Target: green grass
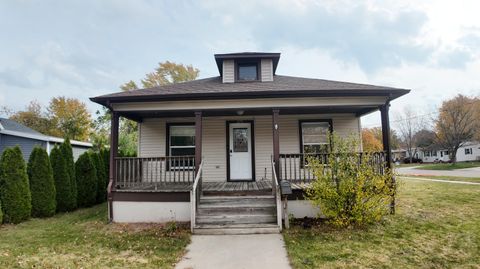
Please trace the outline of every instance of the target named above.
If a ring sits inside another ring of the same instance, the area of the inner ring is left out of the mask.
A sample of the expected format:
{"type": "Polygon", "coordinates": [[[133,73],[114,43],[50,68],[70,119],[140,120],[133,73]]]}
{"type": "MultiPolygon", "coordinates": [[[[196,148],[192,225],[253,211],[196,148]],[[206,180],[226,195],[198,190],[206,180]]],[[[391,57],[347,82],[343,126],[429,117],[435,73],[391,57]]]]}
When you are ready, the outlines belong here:
{"type": "Polygon", "coordinates": [[[442,163],[432,164],[420,165],[422,166],[414,169],[429,170],[451,170],[467,168],[480,167],[480,162],[460,162],[455,164],[447,163],[442,163]]]}
{"type": "Polygon", "coordinates": [[[394,165],[396,168],[409,167],[421,166],[423,164],[415,163],[411,163],[407,164],[403,163],[401,163],[397,165],[396,164],[394,165]]]}
{"type": "MultiPolygon", "coordinates": [[[[472,182],[476,183],[480,183],[480,177],[464,177],[446,176],[440,176],[422,175],[417,175],[413,176],[407,175],[403,175],[406,177],[412,177],[425,178],[442,180],[457,181],[472,182]]],[[[402,175],[399,176],[402,177],[402,175]]]]}
{"type": "Polygon", "coordinates": [[[480,205],[479,201],[480,193],[480,186],[472,186],[419,181],[407,181],[402,181],[397,203],[397,214],[386,218],[384,222],[365,229],[350,229],[342,230],[332,228],[324,224],[307,229],[296,226],[284,233],[288,253],[292,264],[294,268],[478,268],[480,264],[480,205]]]}
{"type": "Polygon", "coordinates": [[[172,268],[174,263],[181,257],[187,244],[190,240],[189,232],[182,228],[176,228],[172,225],[166,228],[158,225],[130,225],[106,224],[106,205],[104,204],[87,209],[78,210],[72,213],[59,214],[51,218],[45,219],[33,219],[18,225],[4,225],[0,227],[0,268],[172,268]]]}

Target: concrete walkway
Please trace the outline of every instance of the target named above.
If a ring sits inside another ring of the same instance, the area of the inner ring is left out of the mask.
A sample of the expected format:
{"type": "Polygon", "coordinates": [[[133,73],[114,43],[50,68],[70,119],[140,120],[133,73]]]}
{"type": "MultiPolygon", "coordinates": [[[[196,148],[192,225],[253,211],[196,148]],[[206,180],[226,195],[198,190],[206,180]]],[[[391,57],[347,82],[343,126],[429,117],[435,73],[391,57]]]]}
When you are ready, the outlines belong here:
{"type": "Polygon", "coordinates": [[[456,184],[475,185],[480,185],[480,183],[476,182],[457,181],[449,180],[434,179],[426,178],[413,177],[405,176],[400,176],[398,177],[402,179],[413,180],[427,181],[434,182],[452,183],[456,184]]]}
{"type": "Polygon", "coordinates": [[[452,170],[430,170],[414,169],[419,166],[414,166],[416,167],[404,167],[396,168],[396,172],[401,175],[409,175],[416,176],[414,175],[431,176],[444,176],[467,177],[480,177],[480,167],[469,168],[452,170]]]}
{"type": "Polygon", "coordinates": [[[180,262],[176,265],[175,269],[200,269],[205,268],[210,269],[214,268],[231,269],[243,268],[248,269],[266,269],[270,268],[279,269],[286,269],[291,268],[288,260],[283,238],[281,234],[256,234],[254,235],[193,235],[191,244],[187,248],[187,252],[180,262]]]}

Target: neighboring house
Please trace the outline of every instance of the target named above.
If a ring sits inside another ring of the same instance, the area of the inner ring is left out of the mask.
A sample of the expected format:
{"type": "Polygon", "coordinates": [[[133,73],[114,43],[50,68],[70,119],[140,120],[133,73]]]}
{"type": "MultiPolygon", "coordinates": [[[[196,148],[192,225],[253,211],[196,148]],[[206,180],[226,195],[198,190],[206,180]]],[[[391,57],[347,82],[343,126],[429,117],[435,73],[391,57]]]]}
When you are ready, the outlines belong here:
{"type": "MultiPolygon", "coordinates": [[[[327,132],[334,131],[341,136],[356,135],[361,136],[360,116],[380,110],[382,117],[382,129],[385,134],[389,133],[388,109],[390,101],[408,93],[409,90],[344,82],[276,75],[280,53],[258,53],[215,54],[219,76],[152,88],[111,94],[90,98],[95,102],[105,106],[112,112],[111,159],[109,194],[109,219],[116,222],[145,222],[190,221],[194,233],[227,233],[278,232],[281,228],[282,209],[279,182],[285,180],[291,183],[294,192],[289,196],[288,211],[296,217],[315,216],[318,212],[303,197],[305,187],[314,178],[305,166],[305,158],[308,154],[324,152],[327,147],[327,132]],[[138,158],[117,158],[119,116],[139,122],[138,158]]],[[[387,154],[379,153],[379,160],[391,160],[389,137],[384,135],[383,140],[387,154]]]]}
{"type": "MultiPolygon", "coordinates": [[[[4,149],[8,147],[12,147],[18,145],[21,149],[25,160],[28,161],[31,152],[35,146],[39,146],[45,148],[49,154],[52,148],[57,144],[62,144],[65,139],[44,135],[34,130],[12,120],[4,118],[0,118],[0,153],[3,153],[4,149]]],[[[70,140],[75,160],[84,152],[92,147],[92,143],[70,140]]]]}
{"type": "MultiPolygon", "coordinates": [[[[441,162],[450,162],[449,150],[438,148],[434,148],[430,150],[417,149],[417,152],[414,157],[422,159],[422,161],[426,163],[441,162]]],[[[473,142],[468,142],[458,149],[456,156],[457,162],[476,161],[480,161],[480,142],[472,141],[473,142]]],[[[406,153],[406,158],[410,154],[406,153]]]]}

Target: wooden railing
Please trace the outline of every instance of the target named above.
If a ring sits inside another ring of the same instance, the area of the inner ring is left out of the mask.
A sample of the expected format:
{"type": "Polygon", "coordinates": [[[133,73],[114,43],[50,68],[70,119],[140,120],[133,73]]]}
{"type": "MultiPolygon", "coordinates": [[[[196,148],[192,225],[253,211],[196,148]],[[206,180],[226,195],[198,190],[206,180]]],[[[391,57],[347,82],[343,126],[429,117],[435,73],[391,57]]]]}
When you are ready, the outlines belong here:
{"type": "Polygon", "coordinates": [[[194,156],[168,156],[164,157],[121,157],[115,158],[115,189],[120,190],[125,189],[158,190],[169,186],[178,185],[189,185],[193,184],[195,177],[195,161],[194,156]]]}
{"type": "Polygon", "coordinates": [[[196,217],[199,201],[200,203],[200,197],[202,193],[203,170],[203,161],[202,161],[197,172],[190,194],[191,200],[190,198],[191,206],[191,231],[193,234],[196,223],[196,217]]]}
{"type": "MultiPolygon", "coordinates": [[[[280,154],[279,165],[279,180],[286,180],[295,183],[308,183],[315,179],[315,177],[308,165],[308,159],[313,157],[323,164],[327,165],[329,157],[331,157],[331,153],[319,154],[300,154],[297,153],[293,154],[280,154]]],[[[385,166],[386,156],[385,152],[371,152],[369,156],[370,165],[374,166],[376,170],[382,173],[385,171],[385,166]]],[[[363,153],[351,153],[350,157],[355,157],[360,161],[367,153],[363,153]]]]}
{"type": "Polygon", "coordinates": [[[272,174],[272,191],[276,201],[277,217],[277,224],[279,228],[280,232],[282,229],[282,214],[283,214],[281,198],[281,191],[279,183],[279,179],[277,177],[275,169],[275,163],[272,158],[271,164],[272,174]]]}

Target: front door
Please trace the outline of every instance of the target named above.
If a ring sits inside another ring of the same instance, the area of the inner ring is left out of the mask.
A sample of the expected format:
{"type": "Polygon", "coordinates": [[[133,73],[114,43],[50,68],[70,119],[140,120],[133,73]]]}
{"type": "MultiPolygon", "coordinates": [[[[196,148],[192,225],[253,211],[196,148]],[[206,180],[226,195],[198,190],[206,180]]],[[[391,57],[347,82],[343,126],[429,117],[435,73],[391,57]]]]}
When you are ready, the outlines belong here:
{"type": "Polygon", "coordinates": [[[252,147],[252,127],[251,122],[243,122],[241,123],[230,123],[228,128],[229,132],[229,146],[228,150],[229,160],[229,179],[232,181],[238,181],[253,180],[252,165],[252,156],[253,152],[252,147]]]}

